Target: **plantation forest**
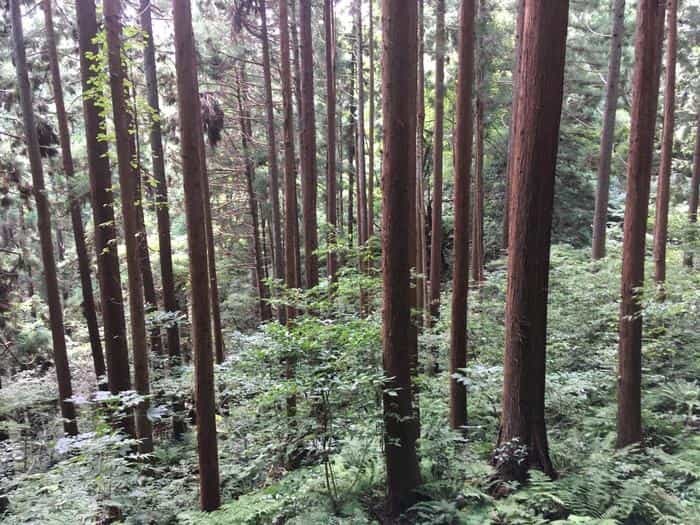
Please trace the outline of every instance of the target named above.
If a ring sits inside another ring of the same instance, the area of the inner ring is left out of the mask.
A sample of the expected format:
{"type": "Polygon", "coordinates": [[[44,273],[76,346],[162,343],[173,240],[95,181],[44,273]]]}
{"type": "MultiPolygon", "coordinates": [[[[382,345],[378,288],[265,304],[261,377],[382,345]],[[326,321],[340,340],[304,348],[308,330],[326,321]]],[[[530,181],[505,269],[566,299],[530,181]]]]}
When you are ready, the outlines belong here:
{"type": "Polygon", "coordinates": [[[363,525],[700,525],[700,0],[0,0],[0,523],[11,525],[363,525]]]}

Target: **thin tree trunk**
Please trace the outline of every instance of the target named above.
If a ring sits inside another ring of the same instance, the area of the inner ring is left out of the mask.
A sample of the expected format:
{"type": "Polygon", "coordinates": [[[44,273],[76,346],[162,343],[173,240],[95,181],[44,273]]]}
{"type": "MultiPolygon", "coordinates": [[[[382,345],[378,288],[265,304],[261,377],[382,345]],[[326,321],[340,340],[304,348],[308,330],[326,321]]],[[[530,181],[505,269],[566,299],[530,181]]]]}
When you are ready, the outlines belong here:
{"type": "Polygon", "coordinates": [[[618,360],[618,391],[617,446],[621,448],[641,441],[642,435],[641,416],[641,367],[642,315],[638,292],[644,281],[645,239],[657,109],[663,24],[666,0],[639,0],[637,16],[635,43],[635,64],[634,68],[630,130],[630,146],[627,176],[627,192],[624,222],[618,360]]]}
{"type": "Polygon", "coordinates": [[[364,246],[368,238],[368,217],[365,154],[365,131],[364,108],[365,110],[363,51],[362,17],[361,0],[355,0],[354,10],[355,18],[355,34],[356,72],[357,78],[356,82],[357,92],[356,142],[357,168],[357,209],[358,231],[358,246],[364,246]]]}
{"type": "Polygon", "coordinates": [[[149,389],[149,367],[146,337],[143,284],[139,254],[139,232],[136,206],[138,198],[137,178],[138,174],[135,168],[135,158],[136,152],[134,139],[132,115],[129,109],[126,88],[126,75],[123,67],[121,43],[122,35],[122,8],[120,0],[104,0],[103,7],[107,39],[109,74],[114,121],[114,129],[117,148],[118,167],[127,264],[131,335],[134,366],[134,380],[136,391],[145,398],[135,408],[136,433],[139,440],[139,452],[148,454],[153,450],[151,422],[147,416],[149,389]]]}
{"type": "Polygon", "coordinates": [[[474,61],[475,19],[475,0],[462,0],[460,10],[459,61],[458,65],[456,126],[455,133],[455,199],[454,206],[455,216],[453,282],[453,292],[451,308],[450,357],[450,423],[453,429],[463,429],[467,423],[467,394],[465,384],[454,377],[466,367],[468,336],[467,328],[469,265],[469,202],[472,147],[472,100],[474,61]]]}
{"type": "MultiPolygon", "coordinates": [[[[76,8],[80,56],[80,64],[88,164],[92,198],[95,245],[101,296],[101,305],[109,389],[114,394],[131,389],[124,309],[117,245],[117,234],[114,210],[114,197],[107,143],[98,139],[104,128],[104,119],[97,99],[103,95],[99,88],[95,90],[99,83],[96,72],[92,67],[94,62],[88,57],[98,55],[96,40],[98,30],[94,0],[76,0],[76,8]]],[[[124,429],[133,435],[133,420],[128,416],[124,422],[124,429]]]]}
{"type": "Polygon", "coordinates": [[[353,227],[355,215],[353,206],[354,188],[354,176],[357,170],[355,157],[356,149],[355,131],[356,129],[356,110],[354,93],[356,60],[355,51],[356,47],[352,49],[351,56],[349,82],[349,111],[350,119],[346,133],[346,137],[348,152],[348,202],[347,213],[348,235],[348,245],[353,247],[353,227]]]}
{"type": "Polygon", "coordinates": [[[318,285],[319,276],[318,271],[318,258],[316,252],[318,245],[318,234],[316,209],[317,197],[316,142],[314,95],[313,52],[311,23],[311,0],[300,0],[301,59],[301,79],[302,103],[301,110],[302,132],[301,155],[304,234],[304,245],[306,286],[310,289],[318,285]]]}
{"type": "Polygon", "coordinates": [[[374,28],[373,5],[375,0],[369,0],[369,26],[368,30],[369,36],[369,112],[368,160],[367,197],[367,234],[370,239],[374,234],[374,190],[375,172],[374,159],[375,137],[375,87],[374,28]]]}
{"type": "Polygon", "coordinates": [[[520,75],[521,52],[522,48],[523,31],[525,0],[517,0],[517,11],[515,35],[514,63],[512,73],[512,103],[511,120],[509,134],[507,162],[505,176],[504,220],[503,221],[503,249],[508,250],[509,235],[511,191],[512,183],[510,176],[512,170],[511,163],[513,158],[513,144],[515,140],[515,129],[518,99],[518,82],[520,75]]]}
{"type": "MultiPolygon", "coordinates": [[[[140,18],[141,28],[146,37],[144,51],[144,67],[146,82],[148,103],[155,117],[151,120],[150,139],[153,177],[155,181],[155,201],[158,229],[160,264],[164,306],[166,311],[172,314],[180,310],[175,290],[170,229],[170,219],[165,172],[164,153],[161,129],[155,54],[151,16],[151,0],[141,0],[140,9],[140,18]]],[[[179,327],[176,322],[167,328],[167,347],[170,358],[174,360],[180,358],[180,346],[179,327]]]]}
{"type": "Polygon", "coordinates": [[[424,177],[424,167],[423,162],[425,150],[424,145],[425,103],[424,45],[424,0],[418,0],[418,48],[417,111],[416,160],[416,218],[417,262],[416,270],[418,277],[416,284],[417,288],[417,308],[421,314],[422,322],[425,327],[429,324],[429,309],[426,302],[429,295],[427,273],[428,255],[426,233],[426,223],[424,177]]]}
{"type": "Polygon", "coordinates": [[[94,369],[98,383],[106,376],[106,370],[97,318],[93,292],[89,257],[85,240],[85,234],[82,219],[80,200],[70,188],[70,182],[75,176],[70,140],[70,134],[64,101],[61,77],[53,21],[51,0],[44,0],[43,6],[45,19],[46,38],[49,58],[53,90],[59,130],[59,137],[62,153],[63,168],[68,184],[69,190],[70,210],[82,292],[82,309],[88,330],[94,369]]]}
{"type": "Polygon", "coordinates": [[[205,194],[201,147],[202,135],[201,112],[197,74],[196,54],[189,0],[172,0],[176,48],[176,69],[183,177],[187,226],[192,314],[192,334],[195,368],[195,394],[200,486],[200,505],[203,511],[212,511],[220,507],[218,452],[215,415],[215,403],[209,287],[209,277],[207,267],[201,263],[201,257],[207,250],[207,236],[205,222],[205,194]]]}
{"type": "MultiPolygon", "coordinates": [[[[274,106],[272,92],[271,67],[267,21],[266,0],[260,0],[262,49],[263,53],[263,69],[268,140],[268,167],[272,221],[272,233],[274,257],[273,275],[275,280],[282,280],[284,276],[284,264],[285,260],[282,245],[281,215],[279,197],[279,170],[277,156],[277,148],[274,115],[274,106]]],[[[285,324],[285,308],[277,308],[278,322],[285,324]]]]}
{"type": "MultiPolygon", "coordinates": [[[[675,101],[677,50],[678,41],[677,32],[677,14],[678,0],[668,0],[667,11],[667,31],[666,72],[664,94],[664,118],[660,165],[657,186],[656,209],[653,253],[655,266],[655,282],[662,287],[666,279],[666,252],[668,237],[668,222],[675,122],[675,101]]],[[[664,297],[662,292],[660,298],[664,297]]]]}
{"type": "Polygon", "coordinates": [[[415,252],[415,240],[406,226],[413,222],[415,196],[411,191],[415,168],[417,57],[417,3],[400,0],[383,0],[383,127],[384,131],[383,174],[383,262],[382,267],[384,290],[383,327],[383,350],[385,375],[390,378],[383,397],[386,465],[387,473],[387,514],[395,519],[416,501],[415,491],[420,482],[416,445],[417,438],[411,376],[411,356],[416,355],[417,331],[406,328],[411,326],[410,258],[415,252]]]}
{"type": "Polygon", "coordinates": [[[611,167],[618,101],[620,78],[620,68],[625,26],[624,22],[625,0],[614,0],[609,66],[607,79],[603,129],[601,139],[597,181],[593,231],[592,258],[596,260],[603,258],[606,253],[606,235],[611,167]]]}
{"type": "Polygon", "coordinates": [[[484,215],[484,180],[483,175],[485,119],[485,52],[483,35],[486,27],[485,0],[479,0],[478,10],[479,26],[477,32],[477,50],[476,110],[476,152],[474,191],[471,263],[472,279],[477,285],[484,282],[484,229],[483,225],[484,215]]]}
{"type": "MultiPolygon", "coordinates": [[[[696,138],[693,165],[693,169],[690,186],[688,218],[690,230],[689,241],[692,245],[696,238],[695,230],[697,225],[700,182],[700,111],[697,116],[696,138]]],[[[685,266],[689,268],[693,268],[694,262],[694,256],[692,248],[685,251],[684,262],[685,266]]]]}
{"type": "Polygon", "coordinates": [[[327,261],[327,270],[330,281],[334,283],[337,279],[338,259],[335,247],[338,227],[337,210],[336,155],[336,74],[335,69],[336,55],[334,5],[333,0],[324,0],[324,19],[326,46],[325,53],[326,77],[327,135],[327,169],[326,173],[327,197],[326,209],[329,231],[327,242],[329,246],[327,261]]]}
{"type": "Polygon", "coordinates": [[[32,102],[32,93],[29,80],[20,6],[20,0],[11,0],[10,5],[14,55],[27,150],[32,174],[33,192],[36,205],[38,227],[46,288],[46,299],[48,303],[53,352],[64,432],[69,435],[77,435],[78,431],[76,419],[75,407],[70,399],[72,395],[71,378],[65,339],[62,308],[53,249],[50,209],[44,182],[43,170],[32,102]]]}
{"type": "Polygon", "coordinates": [[[568,9],[569,0],[525,0],[522,45],[523,50],[517,94],[518,98],[510,178],[512,186],[510,213],[508,280],[506,300],[504,374],[501,427],[498,442],[499,447],[518,445],[528,448],[526,461],[513,458],[497,462],[499,473],[504,479],[524,480],[528,468],[538,468],[551,477],[556,475],[549,454],[544,414],[547,311],[551,232],[555,174],[562,104],[568,9]]]}
{"type": "Polygon", "coordinates": [[[442,200],[444,121],[444,71],[445,49],[445,0],[436,0],[436,24],[435,47],[436,60],[435,69],[435,88],[433,164],[434,175],[433,184],[432,219],[432,227],[430,257],[430,310],[432,319],[439,318],[442,260],[442,200]]]}

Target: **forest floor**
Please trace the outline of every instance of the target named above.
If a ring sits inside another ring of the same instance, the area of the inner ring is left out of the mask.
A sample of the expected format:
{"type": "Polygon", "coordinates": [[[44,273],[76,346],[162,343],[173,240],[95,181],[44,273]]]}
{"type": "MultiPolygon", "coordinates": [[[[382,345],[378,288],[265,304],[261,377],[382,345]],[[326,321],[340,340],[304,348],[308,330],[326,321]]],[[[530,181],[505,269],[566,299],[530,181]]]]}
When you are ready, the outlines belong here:
{"type": "MultiPolygon", "coordinates": [[[[0,443],[0,516],[1,523],[78,524],[119,516],[129,524],[362,524],[379,522],[384,480],[381,435],[380,323],[377,304],[368,319],[357,319],[354,303],[361,276],[350,273],[343,278],[334,305],[315,298],[321,318],[301,317],[292,332],[272,324],[250,334],[227,333],[227,361],[216,368],[220,466],[224,507],[208,516],[197,511],[197,465],[193,432],[176,441],[171,435],[172,408],[178,399],[189,404],[192,376],[191,367],[154,374],[153,418],[156,422],[156,450],[149,462],[132,455],[129,442],[114,434],[104,421],[105,405],[89,401],[89,386],[84,387],[79,439],[56,441],[57,421],[52,377],[25,371],[0,389],[0,413],[10,438],[0,443]],[[282,380],[285,359],[292,356],[298,361],[295,380],[282,380]],[[286,414],[285,400],[294,394],[297,414],[291,423],[286,414]]],[[[592,264],[586,251],[556,245],[552,254],[547,375],[547,418],[551,455],[560,477],[554,483],[535,472],[526,486],[511,488],[509,497],[492,498],[492,458],[500,411],[505,277],[502,260],[490,265],[487,283],[470,293],[470,353],[466,375],[470,425],[465,439],[449,430],[447,422],[448,379],[447,364],[449,311],[445,306],[436,327],[422,335],[420,389],[422,500],[411,512],[408,521],[425,524],[698,524],[700,519],[700,274],[683,268],[679,249],[670,249],[666,301],[657,303],[652,286],[644,292],[643,412],[645,435],[644,449],[614,451],[619,258],[592,264]]],[[[89,357],[85,345],[75,344],[71,356],[75,374],[89,385],[89,357]]],[[[446,293],[441,304],[450,304],[446,293]]]]}

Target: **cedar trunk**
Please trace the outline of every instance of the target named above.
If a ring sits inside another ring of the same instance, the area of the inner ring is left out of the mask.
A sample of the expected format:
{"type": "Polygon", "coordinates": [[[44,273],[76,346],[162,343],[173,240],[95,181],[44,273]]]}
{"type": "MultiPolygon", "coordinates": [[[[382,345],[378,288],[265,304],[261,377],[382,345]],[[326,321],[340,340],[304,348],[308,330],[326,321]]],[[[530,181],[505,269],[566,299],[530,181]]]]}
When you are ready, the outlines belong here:
{"type": "Polygon", "coordinates": [[[479,284],[484,281],[484,228],[483,224],[484,216],[484,181],[483,174],[484,152],[485,116],[485,61],[484,36],[486,17],[484,12],[486,8],[484,0],[480,0],[478,5],[479,27],[477,33],[476,98],[476,149],[474,191],[471,264],[472,278],[475,283],[479,284]]]}
{"type": "Polygon", "coordinates": [[[384,148],[383,157],[383,229],[382,233],[384,302],[383,314],[383,350],[385,375],[389,378],[383,398],[385,433],[385,447],[387,475],[387,514],[396,518],[416,501],[415,491],[420,481],[416,448],[417,428],[412,397],[411,372],[411,358],[416,352],[416,331],[407,329],[411,324],[410,260],[415,249],[409,226],[413,221],[415,196],[410,191],[415,171],[417,56],[417,3],[400,0],[383,0],[383,72],[382,76],[384,148]]]}
{"type": "Polygon", "coordinates": [[[44,183],[43,169],[32,103],[32,93],[29,80],[20,6],[20,0],[11,0],[10,5],[14,55],[27,150],[32,174],[33,190],[36,205],[37,219],[46,287],[46,300],[48,304],[53,350],[64,433],[76,436],[78,432],[74,404],[69,400],[72,396],[72,386],[65,339],[62,309],[55,262],[54,257],[49,203],[44,183]]]}
{"type": "Polygon", "coordinates": [[[453,377],[466,367],[468,338],[467,327],[469,264],[469,211],[470,175],[472,155],[472,101],[474,58],[475,22],[475,0],[463,0],[460,9],[459,57],[456,102],[455,157],[455,197],[454,208],[455,214],[454,245],[453,290],[451,309],[450,356],[450,423],[453,429],[462,429],[467,423],[466,385],[453,377]]]}
{"type": "MultiPolygon", "coordinates": [[[[104,0],[103,5],[108,52],[109,77],[114,120],[114,128],[117,150],[122,212],[126,250],[131,333],[134,368],[134,382],[137,393],[145,397],[149,396],[149,369],[146,334],[142,273],[140,267],[138,213],[136,208],[138,204],[138,173],[135,167],[136,151],[134,136],[131,132],[133,128],[132,114],[129,109],[126,88],[126,75],[123,67],[121,43],[122,35],[122,8],[120,0],[104,0]]],[[[148,400],[144,399],[135,409],[136,434],[139,440],[139,452],[148,453],[153,451],[151,422],[147,416],[148,400]]]]}
{"type": "Polygon", "coordinates": [[[209,287],[209,278],[207,267],[199,262],[202,254],[207,252],[207,236],[205,226],[205,205],[204,178],[200,143],[202,139],[201,112],[198,83],[195,46],[189,0],[172,0],[176,48],[176,68],[183,177],[188,243],[192,315],[192,340],[195,369],[195,395],[200,486],[200,504],[203,511],[216,510],[220,505],[218,454],[215,415],[215,403],[209,287]]]}
{"type": "Polygon", "coordinates": [[[499,447],[524,446],[527,450],[527,459],[522,463],[514,458],[498,462],[499,472],[504,479],[523,480],[528,468],[538,468],[550,476],[556,475],[549,456],[544,412],[548,279],[554,185],[562,101],[568,10],[568,0],[526,0],[524,6],[521,64],[517,95],[518,99],[510,176],[512,187],[510,210],[508,277],[505,325],[506,333],[501,427],[498,441],[499,447]]]}
{"type": "Polygon", "coordinates": [[[424,186],[424,158],[425,90],[424,61],[424,0],[418,0],[418,34],[417,57],[418,62],[417,71],[417,107],[416,158],[416,236],[417,250],[416,269],[417,277],[416,284],[417,290],[416,305],[423,325],[428,326],[429,309],[426,303],[429,295],[427,273],[428,257],[426,233],[425,195],[424,186]]]}
{"type": "MultiPolygon", "coordinates": [[[[152,172],[155,183],[155,203],[158,228],[160,265],[164,307],[167,312],[172,314],[180,310],[175,290],[170,229],[170,219],[165,171],[164,152],[160,119],[155,53],[151,16],[151,0],[141,0],[140,9],[141,14],[140,18],[141,28],[145,35],[144,60],[148,104],[156,117],[152,119],[150,131],[150,141],[152,164],[152,172]]],[[[171,359],[180,359],[180,346],[179,327],[177,323],[173,323],[167,329],[167,350],[171,359]]]]}
{"type": "Polygon", "coordinates": [[[374,158],[375,136],[375,67],[374,30],[374,17],[373,8],[374,0],[369,0],[369,26],[368,30],[369,36],[369,96],[369,112],[368,117],[369,121],[368,146],[368,163],[369,169],[367,180],[367,231],[368,239],[374,235],[374,193],[375,173],[374,158]]]}
{"type": "MultiPolygon", "coordinates": [[[[363,50],[362,15],[361,0],[355,0],[355,37],[356,77],[357,99],[356,137],[357,174],[356,172],[357,189],[358,246],[362,247],[367,242],[368,234],[367,183],[365,157],[365,130],[364,107],[365,109],[363,50]]],[[[365,266],[361,261],[360,268],[365,266]]]]}
{"type": "Polygon", "coordinates": [[[655,282],[662,286],[666,278],[666,254],[668,235],[668,222],[675,122],[675,100],[676,78],[677,46],[678,41],[677,32],[677,14],[678,0],[668,0],[667,11],[667,31],[666,70],[664,93],[664,118],[660,165],[657,184],[656,213],[653,254],[655,266],[655,282]]]}
{"type": "Polygon", "coordinates": [[[593,230],[592,259],[597,260],[603,258],[606,253],[606,235],[612,155],[614,139],[620,80],[620,68],[625,25],[624,22],[625,0],[615,0],[612,16],[613,17],[609,64],[606,88],[606,98],[604,114],[604,121],[600,146],[600,155],[598,169],[593,230]]]}
{"type": "Polygon", "coordinates": [[[646,228],[657,109],[665,0],[640,0],[638,5],[635,40],[635,64],[634,68],[630,130],[630,146],[627,175],[627,192],[624,222],[618,360],[618,391],[617,446],[621,447],[640,442],[642,438],[641,405],[641,361],[642,323],[641,306],[637,293],[644,281],[644,269],[646,228]]]}
{"type": "Polygon", "coordinates": [[[433,182],[433,189],[430,254],[430,311],[432,319],[439,318],[442,259],[442,200],[443,172],[444,112],[444,72],[445,50],[445,0],[436,0],[436,24],[435,47],[436,58],[435,71],[435,88],[433,162],[434,177],[433,182]]]}
{"type": "MultiPolygon", "coordinates": [[[[106,375],[106,369],[100,336],[94,299],[89,257],[86,244],[79,197],[70,190],[70,211],[83,298],[82,309],[87,325],[95,374],[99,383],[106,375]]],[[[44,0],[43,6],[45,19],[46,38],[50,65],[51,77],[58,123],[64,173],[68,181],[74,178],[75,173],[70,141],[70,134],[67,115],[65,107],[53,21],[51,0],[44,0]]]]}
{"type": "MultiPolygon", "coordinates": [[[[693,165],[693,170],[691,178],[690,187],[688,218],[690,227],[689,241],[692,243],[696,240],[696,234],[695,230],[697,224],[700,183],[700,112],[697,116],[696,137],[693,165]]],[[[684,258],[684,263],[686,267],[693,268],[693,253],[692,248],[686,251],[684,258]]]]}
{"type": "MultiPolygon", "coordinates": [[[[99,84],[96,71],[92,70],[93,62],[87,57],[97,55],[98,49],[95,40],[98,30],[94,0],[76,0],[76,8],[80,57],[80,64],[88,167],[91,189],[95,244],[101,296],[101,305],[109,389],[113,394],[131,389],[124,309],[117,245],[117,235],[112,187],[112,180],[107,143],[98,139],[105,125],[96,97],[101,97],[103,92],[94,92],[94,86],[99,84]]],[[[134,426],[128,417],[124,428],[132,434],[134,426]]]]}
{"type": "Polygon", "coordinates": [[[327,241],[329,246],[327,262],[327,270],[330,281],[335,283],[338,266],[338,257],[335,248],[338,227],[337,212],[336,154],[336,55],[334,5],[332,0],[324,0],[324,19],[326,46],[325,53],[326,78],[327,134],[327,161],[326,174],[327,194],[326,211],[329,228],[327,241]]]}

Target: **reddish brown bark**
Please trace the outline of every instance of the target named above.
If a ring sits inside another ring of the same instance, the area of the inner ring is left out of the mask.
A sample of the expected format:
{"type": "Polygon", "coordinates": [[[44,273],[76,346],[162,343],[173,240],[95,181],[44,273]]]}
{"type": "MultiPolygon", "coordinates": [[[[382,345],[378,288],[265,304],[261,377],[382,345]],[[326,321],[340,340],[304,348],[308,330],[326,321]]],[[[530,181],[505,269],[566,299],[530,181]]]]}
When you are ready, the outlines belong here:
{"type": "Polygon", "coordinates": [[[416,331],[406,328],[411,326],[410,258],[415,252],[415,241],[406,225],[413,223],[415,196],[412,192],[415,169],[417,59],[417,3],[400,0],[383,0],[383,72],[382,76],[384,148],[383,157],[383,270],[384,296],[383,323],[383,350],[385,375],[389,378],[383,398],[384,412],[387,479],[387,514],[396,518],[416,501],[415,491],[420,481],[416,449],[417,429],[412,397],[411,358],[417,345],[416,331]]]}
{"type": "MultiPolygon", "coordinates": [[[[135,165],[136,153],[134,137],[131,133],[133,127],[132,114],[128,106],[128,95],[126,91],[126,77],[123,65],[121,44],[122,34],[122,9],[120,0],[104,0],[103,5],[108,52],[109,78],[114,120],[114,127],[116,143],[127,266],[131,334],[134,369],[134,380],[136,391],[142,396],[149,396],[149,368],[146,338],[145,317],[142,274],[140,266],[137,210],[138,200],[137,181],[138,175],[135,165]]],[[[146,399],[136,406],[135,413],[136,433],[139,440],[139,452],[149,453],[153,450],[151,422],[147,416],[148,400],[146,399]]]]}
{"type": "Polygon", "coordinates": [[[668,222],[675,122],[675,105],[676,71],[678,38],[677,33],[677,14],[678,0],[668,0],[667,11],[667,32],[666,71],[664,93],[664,115],[660,165],[657,186],[656,207],[653,255],[655,266],[655,282],[662,286],[666,278],[666,252],[668,237],[668,222]]]}
{"type": "MultiPolygon", "coordinates": [[[[81,211],[80,199],[71,191],[69,196],[70,202],[70,211],[79,271],[83,301],[82,308],[88,330],[94,369],[98,381],[106,375],[106,370],[95,306],[90,267],[90,260],[87,249],[81,211]]],[[[63,170],[68,181],[74,178],[75,173],[70,141],[70,134],[67,115],[65,107],[53,20],[51,0],[44,0],[43,4],[47,44],[53,90],[59,130],[59,137],[62,153],[63,170]]]]}
{"type": "Polygon", "coordinates": [[[326,210],[329,227],[328,244],[332,247],[328,250],[327,265],[327,271],[331,282],[335,282],[338,268],[338,259],[336,250],[332,246],[336,244],[338,223],[337,218],[336,150],[336,73],[335,69],[336,57],[334,5],[332,0],[324,0],[324,19],[326,46],[325,53],[326,76],[327,138],[327,164],[326,173],[327,195],[326,210]]]}
{"type": "Polygon", "coordinates": [[[630,131],[630,146],[627,175],[627,192],[624,222],[618,360],[618,391],[617,446],[622,447],[642,441],[641,404],[641,366],[642,314],[637,292],[644,282],[644,270],[646,227],[656,119],[658,100],[661,48],[666,0],[641,0],[638,4],[635,39],[635,60],[633,83],[630,131]]]}
{"type": "MultiPolygon", "coordinates": [[[[150,141],[152,164],[152,174],[155,181],[155,202],[158,230],[160,265],[164,307],[167,313],[179,312],[180,308],[175,291],[170,230],[170,219],[165,171],[164,152],[160,119],[156,65],[151,16],[151,0],[141,0],[140,9],[140,23],[146,39],[144,50],[144,68],[146,80],[148,105],[157,117],[152,119],[150,131],[150,141]]],[[[170,358],[179,358],[180,354],[179,326],[174,322],[167,330],[167,348],[170,358]]]]}
{"type": "Polygon", "coordinates": [[[375,54],[374,32],[374,17],[373,8],[374,0],[369,0],[369,29],[368,27],[369,47],[369,102],[368,117],[369,121],[368,138],[368,161],[369,171],[367,179],[367,234],[370,239],[374,234],[374,193],[375,173],[374,158],[375,136],[375,54]]]}
{"type": "MultiPolygon", "coordinates": [[[[695,149],[694,153],[693,170],[690,187],[688,218],[691,230],[689,240],[691,243],[695,241],[696,235],[694,231],[697,223],[698,213],[698,207],[700,187],[700,113],[698,113],[697,120],[695,149]]],[[[684,263],[686,267],[692,268],[694,263],[693,260],[693,252],[689,250],[685,252],[684,263]]]]}
{"type": "Polygon", "coordinates": [[[453,290],[451,309],[450,354],[450,423],[453,429],[463,428],[467,423],[467,397],[466,386],[454,377],[466,367],[468,338],[467,327],[469,264],[469,210],[470,176],[472,156],[472,98],[474,61],[475,19],[475,0],[463,0],[461,4],[459,26],[460,30],[458,49],[459,57],[456,102],[455,157],[455,197],[454,206],[455,216],[454,245],[453,290]]]}
{"type": "Polygon", "coordinates": [[[185,207],[187,226],[192,312],[192,340],[195,369],[195,395],[200,486],[200,503],[202,510],[211,511],[220,507],[218,451],[215,416],[215,403],[209,287],[209,279],[207,267],[201,263],[201,255],[207,251],[207,236],[205,228],[204,203],[205,198],[203,169],[200,143],[202,139],[201,112],[196,64],[196,54],[189,0],[172,0],[175,35],[176,68],[185,207]]]}
{"type": "MultiPolygon", "coordinates": [[[[114,199],[107,143],[98,139],[104,127],[104,119],[95,98],[104,94],[93,92],[93,86],[98,85],[97,72],[92,70],[92,62],[87,56],[97,56],[98,50],[95,40],[97,35],[97,20],[94,0],[76,0],[76,8],[80,57],[80,64],[88,164],[91,189],[95,244],[101,296],[101,305],[109,389],[113,394],[131,389],[124,309],[117,245],[117,234],[114,210],[114,199]]],[[[128,417],[125,424],[126,431],[133,432],[132,421],[128,417]]]]}
{"type": "Polygon", "coordinates": [[[625,26],[624,22],[625,0],[615,0],[612,16],[612,34],[609,57],[609,66],[606,87],[606,97],[603,128],[601,138],[597,180],[595,207],[593,227],[592,259],[597,260],[603,258],[606,253],[606,234],[609,198],[609,188],[612,156],[618,101],[620,78],[620,67],[625,26]]]}
{"type": "Polygon", "coordinates": [[[16,69],[27,151],[31,167],[33,190],[36,206],[38,228],[46,289],[46,299],[49,310],[49,317],[52,339],[53,352],[64,432],[70,435],[76,435],[78,431],[74,404],[70,400],[72,393],[71,377],[66,348],[62,309],[53,249],[50,209],[44,182],[43,169],[32,103],[32,93],[29,81],[20,5],[20,0],[11,0],[10,4],[14,59],[16,69]]]}
{"type": "Polygon", "coordinates": [[[365,108],[364,79],[363,50],[362,14],[361,0],[354,0],[354,10],[356,73],[357,104],[356,131],[356,142],[357,169],[356,174],[358,238],[358,247],[366,244],[368,237],[367,183],[365,157],[365,123],[364,112],[365,108]]]}
{"type": "Polygon", "coordinates": [[[484,228],[483,224],[484,216],[484,179],[483,174],[484,152],[485,116],[485,54],[483,34],[485,26],[485,15],[484,11],[486,8],[484,0],[480,0],[478,5],[479,27],[477,38],[477,48],[476,113],[476,138],[474,191],[471,263],[472,278],[475,283],[482,283],[484,279],[484,228]]]}
{"type": "Polygon", "coordinates": [[[428,256],[426,233],[425,195],[424,184],[424,150],[425,98],[424,53],[424,5],[423,0],[418,1],[418,48],[417,111],[416,156],[416,244],[416,271],[417,275],[416,284],[416,307],[420,313],[422,325],[428,326],[429,310],[427,302],[429,295],[427,274],[428,256]]]}
{"type": "Polygon", "coordinates": [[[510,209],[508,280],[506,300],[504,374],[501,426],[498,439],[499,447],[513,444],[515,440],[527,448],[527,460],[521,463],[515,460],[498,462],[502,478],[522,480],[528,468],[538,468],[553,477],[555,473],[549,455],[544,413],[547,312],[550,248],[555,172],[562,102],[568,10],[568,0],[525,0],[520,75],[518,82],[518,98],[510,178],[512,186],[510,209]]]}

